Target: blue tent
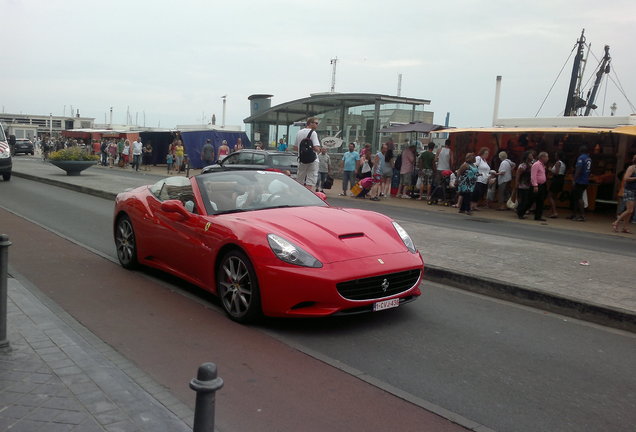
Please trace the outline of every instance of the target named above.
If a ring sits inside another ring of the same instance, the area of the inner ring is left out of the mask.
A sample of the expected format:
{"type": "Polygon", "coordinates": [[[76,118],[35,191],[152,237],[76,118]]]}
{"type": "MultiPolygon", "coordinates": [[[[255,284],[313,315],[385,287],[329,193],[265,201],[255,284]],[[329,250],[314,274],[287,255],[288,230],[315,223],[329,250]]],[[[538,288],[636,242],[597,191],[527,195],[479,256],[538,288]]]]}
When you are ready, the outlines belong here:
{"type": "Polygon", "coordinates": [[[218,155],[218,150],[223,140],[226,140],[231,151],[240,137],[245,148],[251,148],[252,146],[245,132],[210,130],[203,131],[189,131],[180,133],[184,144],[185,152],[188,156],[191,168],[199,169],[203,167],[203,162],[201,159],[201,151],[208,138],[210,139],[215,151],[215,159],[218,155]]]}

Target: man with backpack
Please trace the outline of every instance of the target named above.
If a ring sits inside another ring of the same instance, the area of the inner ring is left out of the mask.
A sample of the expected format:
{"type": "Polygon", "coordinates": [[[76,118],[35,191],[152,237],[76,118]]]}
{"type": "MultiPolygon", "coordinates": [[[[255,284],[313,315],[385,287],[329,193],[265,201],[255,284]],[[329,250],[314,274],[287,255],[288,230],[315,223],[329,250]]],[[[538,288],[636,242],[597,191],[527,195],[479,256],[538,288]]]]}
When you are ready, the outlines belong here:
{"type": "Polygon", "coordinates": [[[298,156],[299,164],[297,174],[297,181],[302,184],[310,190],[314,189],[317,183],[319,164],[317,154],[320,150],[321,146],[316,131],[319,122],[317,118],[312,117],[307,120],[306,127],[297,132],[295,144],[298,149],[298,156]]]}

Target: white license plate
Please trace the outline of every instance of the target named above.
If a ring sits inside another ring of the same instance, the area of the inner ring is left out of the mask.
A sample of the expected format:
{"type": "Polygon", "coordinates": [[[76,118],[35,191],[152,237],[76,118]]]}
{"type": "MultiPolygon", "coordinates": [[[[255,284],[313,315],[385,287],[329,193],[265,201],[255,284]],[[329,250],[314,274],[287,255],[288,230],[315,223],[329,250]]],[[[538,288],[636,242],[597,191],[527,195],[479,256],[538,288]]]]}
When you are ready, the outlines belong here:
{"type": "Polygon", "coordinates": [[[393,308],[398,307],[400,303],[400,299],[398,298],[394,298],[396,299],[392,299],[378,302],[373,304],[373,311],[378,311],[393,308]]]}

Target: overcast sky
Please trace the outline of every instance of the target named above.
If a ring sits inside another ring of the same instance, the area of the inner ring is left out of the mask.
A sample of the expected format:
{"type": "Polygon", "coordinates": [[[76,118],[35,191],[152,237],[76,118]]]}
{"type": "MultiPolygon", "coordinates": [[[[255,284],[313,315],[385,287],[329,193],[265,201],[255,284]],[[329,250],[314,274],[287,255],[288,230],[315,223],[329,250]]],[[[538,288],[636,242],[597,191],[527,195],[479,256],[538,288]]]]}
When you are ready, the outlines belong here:
{"type": "MultiPolygon", "coordinates": [[[[125,123],[127,106],[142,126],[144,115],[147,126],[173,127],[178,124],[195,124],[215,113],[219,124],[222,116],[222,95],[227,95],[226,125],[242,125],[250,110],[248,96],[257,93],[274,94],[273,105],[331,89],[331,58],[337,57],[336,92],[397,94],[398,74],[402,73],[402,96],[430,99],[435,123],[443,123],[447,111],[451,113],[452,126],[491,126],[496,75],[503,75],[500,117],[534,117],[571,52],[583,28],[594,55],[600,60],[605,43],[611,46],[612,65],[631,103],[636,105],[636,0],[590,1],[536,0],[532,2],[480,0],[425,1],[421,0],[364,1],[334,0],[203,1],[125,0],[0,0],[2,53],[0,72],[0,102],[5,113],[69,114],[71,106],[100,123],[112,105],[114,123],[125,123]]],[[[562,116],[573,61],[573,54],[538,116],[562,116]]],[[[618,105],[617,115],[627,115],[634,111],[612,81],[598,91],[596,115],[609,115],[612,102],[618,105]]],[[[590,54],[585,83],[599,62],[590,54]]]]}

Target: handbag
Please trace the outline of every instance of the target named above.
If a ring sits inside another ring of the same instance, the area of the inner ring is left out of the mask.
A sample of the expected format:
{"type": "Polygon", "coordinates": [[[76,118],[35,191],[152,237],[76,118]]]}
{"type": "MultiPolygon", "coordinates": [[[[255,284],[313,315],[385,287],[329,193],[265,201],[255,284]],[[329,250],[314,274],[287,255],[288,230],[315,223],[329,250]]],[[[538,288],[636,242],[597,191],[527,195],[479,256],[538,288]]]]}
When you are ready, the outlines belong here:
{"type": "Polygon", "coordinates": [[[331,175],[327,175],[327,177],[322,186],[323,186],[323,189],[331,189],[333,185],[334,180],[332,176],[331,175]]]}
{"type": "Polygon", "coordinates": [[[510,197],[506,203],[506,207],[509,209],[513,210],[517,208],[518,204],[517,202],[512,200],[510,197]]]}

